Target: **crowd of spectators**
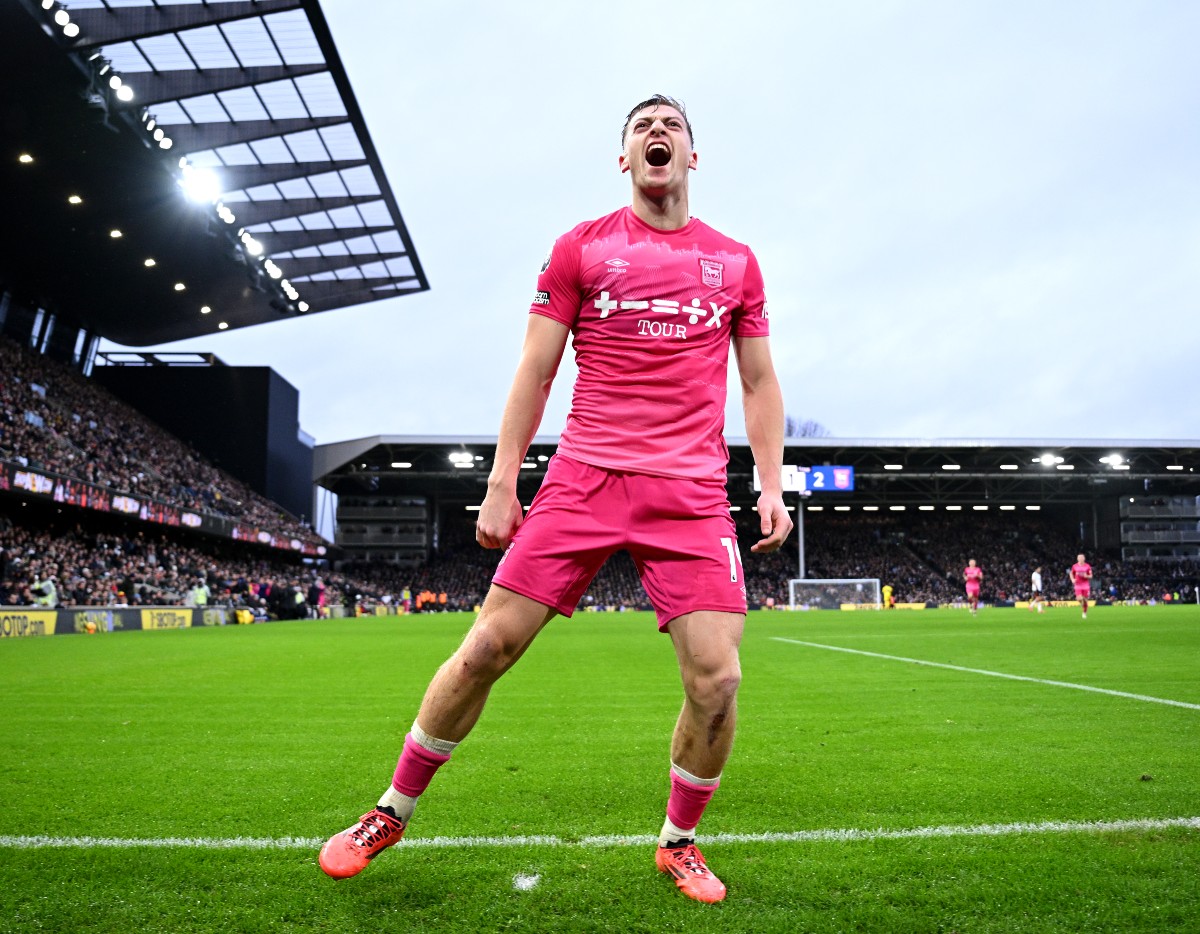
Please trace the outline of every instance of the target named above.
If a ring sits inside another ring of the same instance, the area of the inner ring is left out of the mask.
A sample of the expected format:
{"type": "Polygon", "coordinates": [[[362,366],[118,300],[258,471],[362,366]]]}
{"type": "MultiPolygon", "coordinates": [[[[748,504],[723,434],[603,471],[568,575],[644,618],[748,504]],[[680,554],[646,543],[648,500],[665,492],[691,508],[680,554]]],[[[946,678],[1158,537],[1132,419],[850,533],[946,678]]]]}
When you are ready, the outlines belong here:
{"type": "MultiPolygon", "coordinates": [[[[209,604],[252,608],[260,618],[354,614],[381,605],[417,609],[414,597],[421,593],[436,595],[420,608],[427,611],[472,610],[480,606],[501,553],[476,546],[469,521],[443,531],[439,552],[417,568],[381,564],[332,566],[306,563],[294,555],[179,530],[127,524],[102,530],[77,524],[80,513],[48,511],[34,521],[14,521],[11,515],[0,514],[0,607],[45,604],[44,583],[50,581],[56,603],[66,606],[176,606],[196,602],[198,586],[209,604]]],[[[931,517],[921,521],[831,514],[806,520],[807,578],[875,578],[893,586],[897,602],[948,604],[962,599],[961,566],[973,556],[985,570],[984,599],[988,602],[1028,598],[1028,575],[1040,564],[1050,599],[1071,599],[1066,570],[1079,548],[1067,532],[1027,520],[931,517]]],[[[1094,556],[1094,597],[1115,601],[1196,600],[1200,562],[1136,562],[1094,556]]],[[[752,607],[787,606],[789,580],[797,576],[798,555],[794,543],[771,555],[750,555],[748,545],[757,534],[750,519],[739,522],[748,600],[752,607]]],[[[621,551],[606,563],[582,599],[581,609],[650,609],[632,558],[621,551]]]]}
{"type": "MultiPolygon", "coordinates": [[[[302,563],[296,556],[175,530],[126,532],[50,521],[25,527],[0,513],[0,606],[46,603],[49,591],[61,605],[179,605],[200,599],[254,609],[260,616],[318,615],[332,607],[358,609],[376,604],[415,606],[413,594],[431,594],[423,610],[472,610],[482,603],[500,554],[477,547],[469,516],[441,528],[439,546],[427,562],[415,568],[383,564],[333,568],[302,563]]],[[[208,463],[194,450],[68,366],[0,337],[0,459],[136,496],[225,517],[277,535],[318,543],[315,533],[239,481],[208,463]]],[[[805,550],[807,578],[875,578],[892,586],[898,602],[945,603],[963,599],[962,567],[973,557],[984,570],[984,600],[1003,601],[1028,597],[1031,570],[1041,565],[1048,598],[1070,599],[1066,570],[1080,549],[1075,535],[1050,523],[1012,515],[882,514],[806,513],[805,550]]],[[[1093,554],[1095,596],[1116,600],[1194,599],[1200,562],[1127,562],[1093,554]]],[[[753,607],[787,605],[789,581],[799,574],[796,537],[775,555],[750,555],[748,545],[759,537],[755,512],[737,513],[748,602],[753,607]]],[[[621,551],[606,564],[581,600],[582,608],[650,608],[630,555],[621,551]]]]}
{"type": "Polygon", "coordinates": [[[190,510],[208,512],[280,536],[313,543],[320,541],[313,531],[239,480],[208,463],[196,451],[68,365],[31,351],[0,335],[0,459],[107,488],[117,494],[147,498],[190,510]]]}

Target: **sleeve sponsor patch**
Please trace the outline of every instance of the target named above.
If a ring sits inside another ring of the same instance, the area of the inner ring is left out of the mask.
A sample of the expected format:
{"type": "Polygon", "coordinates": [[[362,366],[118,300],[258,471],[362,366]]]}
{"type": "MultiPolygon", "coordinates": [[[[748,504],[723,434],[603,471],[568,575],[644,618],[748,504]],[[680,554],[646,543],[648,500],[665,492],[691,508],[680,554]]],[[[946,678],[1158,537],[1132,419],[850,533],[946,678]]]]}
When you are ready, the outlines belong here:
{"type": "Polygon", "coordinates": [[[550,305],[550,292],[547,290],[540,290],[535,293],[533,304],[542,305],[550,305]]]}

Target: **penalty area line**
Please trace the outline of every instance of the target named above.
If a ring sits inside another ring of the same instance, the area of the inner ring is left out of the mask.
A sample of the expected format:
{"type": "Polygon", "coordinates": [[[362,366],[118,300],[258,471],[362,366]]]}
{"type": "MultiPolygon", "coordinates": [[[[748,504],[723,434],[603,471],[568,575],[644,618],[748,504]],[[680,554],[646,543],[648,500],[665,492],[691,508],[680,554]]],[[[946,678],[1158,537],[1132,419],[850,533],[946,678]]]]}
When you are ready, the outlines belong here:
{"type": "MultiPolygon", "coordinates": [[[[1101,833],[1160,830],[1173,828],[1200,829],[1200,816],[1175,818],[1098,821],[1055,821],[925,827],[893,829],[826,829],[742,834],[724,833],[697,836],[698,842],[709,844],[872,841],[876,840],[972,837],[998,837],[1041,834],[1101,833]]],[[[188,837],[142,838],[24,836],[0,835],[0,849],[119,849],[140,848],[189,849],[316,850],[325,842],[324,838],[283,837],[279,838],[200,838],[188,837]]],[[[417,838],[401,842],[396,848],[488,848],[534,846],[591,848],[652,845],[657,842],[656,834],[591,836],[570,840],[551,835],[537,836],[492,837],[482,836],[417,838]]]]}
{"type": "Polygon", "coordinates": [[[1200,710],[1200,704],[1185,702],[1073,683],[961,666],[844,647],[815,643],[783,637],[771,637],[773,641],[778,641],[791,644],[906,663],[955,671],[1071,689],[1196,710],[1200,710]]]}

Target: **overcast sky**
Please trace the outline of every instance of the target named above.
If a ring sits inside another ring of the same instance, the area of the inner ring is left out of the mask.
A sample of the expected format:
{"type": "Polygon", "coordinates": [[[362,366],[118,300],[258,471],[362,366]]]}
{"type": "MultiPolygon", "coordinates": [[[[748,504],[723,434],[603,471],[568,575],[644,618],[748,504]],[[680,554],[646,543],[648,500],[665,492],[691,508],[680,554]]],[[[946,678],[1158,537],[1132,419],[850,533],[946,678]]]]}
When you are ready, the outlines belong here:
{"type": "MultiPolygon", "coordinates": [[[[771,311],[772,345],[789,413],[845,438],[1200,439],[1200,2],[807,2],[489,2],[401,3],[394,0],[322,0],[338,49],[432,289],[425,293],[169,345],[161,349],[212,351],[232,365],[270,365],[301,391],[301,426],[321,443],[380,434],[496,434],[540,264],[559,233],[629,202],[628,179],[617,171],[620,126],[631,105],[658,91],[684,100],[695,131],[700,168],[691,177],[691,213],[753,248],[762,264],[771,311]]],[[[561,369],[540,434],[558,434],[566,417],[574,368],[561,369]]],[[[731,389],[726,434],[744,436],[739,394],[731,389]]]]}

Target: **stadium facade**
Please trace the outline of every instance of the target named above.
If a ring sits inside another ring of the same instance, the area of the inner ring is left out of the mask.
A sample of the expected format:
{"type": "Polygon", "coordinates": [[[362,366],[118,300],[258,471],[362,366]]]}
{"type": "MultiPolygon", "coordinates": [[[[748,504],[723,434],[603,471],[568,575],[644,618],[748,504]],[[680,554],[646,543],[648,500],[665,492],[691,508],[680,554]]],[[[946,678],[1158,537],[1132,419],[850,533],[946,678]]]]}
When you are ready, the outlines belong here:
{"type": "MultiPolygon", "coordinates": [[[[1076,533],[1080,546],[1132,559],[1171,560],[1200,557],[1200,441],[1020,439],[1016,440],[789,438],[783,462],[801,469],[820,467],[848,467],[849,488],[827,487],[794,494],[793,509],[815,512],[892,515],[929,512],[1037,514],[1076,533]]],[[[359,558],[407,563],[424,561],[435,548],[444,528],[481,504],[496,447],[496,437],[378,436],[316,446],[314,451],[315,481],[337,497],[337,544],[359,558]]],[[[735,511],[751,510],[755,503],[753,459],[746,438],[730,438],[729,497],[735,511]]],[[[535,436],[524,462],[517,493],[528,507],[557,445],[557,436],[535,436]]]]}

